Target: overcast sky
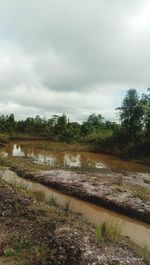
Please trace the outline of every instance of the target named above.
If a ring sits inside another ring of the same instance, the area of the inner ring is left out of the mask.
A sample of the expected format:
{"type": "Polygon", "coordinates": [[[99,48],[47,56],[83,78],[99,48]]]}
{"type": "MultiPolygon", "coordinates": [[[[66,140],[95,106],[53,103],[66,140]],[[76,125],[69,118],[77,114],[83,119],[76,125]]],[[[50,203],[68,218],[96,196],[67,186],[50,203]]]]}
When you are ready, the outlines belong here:
{"type": "Polygon", "coordinates": [[[144,0],[37,0],[0,0],[0,113],[7,114],[14,113],[18,119],[38,114],[47,118],[52,114],[57,113],[57,114],[66,113],[71,119],[80,121],[87,118],[90,113],[100,113],[107,119],[116,120],[115,108],[119,106],[122,99],[129,88],[135,88],[141,93],[146,92],[146,88],[150,86],[150,0],[144,0]]]}

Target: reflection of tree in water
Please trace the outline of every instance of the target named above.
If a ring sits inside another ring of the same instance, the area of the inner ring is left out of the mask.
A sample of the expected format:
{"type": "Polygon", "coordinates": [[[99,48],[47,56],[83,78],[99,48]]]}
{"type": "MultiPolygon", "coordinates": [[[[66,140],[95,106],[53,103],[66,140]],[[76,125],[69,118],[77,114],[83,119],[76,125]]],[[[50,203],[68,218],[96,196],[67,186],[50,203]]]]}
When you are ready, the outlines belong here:
{"type": "Polygon", "coordinates": [[[92,153],[82,153],[81,158],[81,162],[82,168],[89,169],[93,168],[92,169],[96,168],[94,169],[99,169],[106,168],[105,162],[104,164],[101,160],[100,160],[95,157],[94,158],[92,153]]]}
{"type": "Polygon", "coordinates": [[[65,166],[74,167],[81,167],[81,156],[80,154],[74,155],[73,155],[69,153],[65,153],[64,158],[64,168],[65,166]]]}
{"type": "Polygon", "coordinates": [[[33,144],[27,143],[26,144],[22,144],[20,145],[21,149],[24,153],[26,157],[31,157],[31,158],[35,156],[35,154],[34,156],[35,151],[32,145],[33,144]]]}
{"type": "Polygon", "coordinates": [[[13,151],[12,146],[13,145],[9,146],[11,145],[6,145],[3,149],[2,147],[2,152],[0,153],[6,157],[11,157],[12,155],[12,149],[13,151]]]}
{"type": "Polygon", "coordinates": [[[21,149],[20,145],[15,144],[13,145],[12,156],[25,156],[25,154],[21,149]]]}
{"type": "Polygon", "coordinates": [[[55,166],[56,162],[56,158],[53,156],[48,156],[44,151],[44,154],[39,153],[36,155],[32,156],[32,158],[33,158],[35,162],[43,164],[47,164],[51,166],[55,166]]]}

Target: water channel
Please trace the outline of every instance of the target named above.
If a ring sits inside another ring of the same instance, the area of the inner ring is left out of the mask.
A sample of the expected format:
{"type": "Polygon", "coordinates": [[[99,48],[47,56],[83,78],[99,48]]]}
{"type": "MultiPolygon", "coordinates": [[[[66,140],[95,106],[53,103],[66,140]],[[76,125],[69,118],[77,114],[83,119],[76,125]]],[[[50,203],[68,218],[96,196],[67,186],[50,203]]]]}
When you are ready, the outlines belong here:
{"type": "Polygon", "coordinates": [[[131,240],[138,244],[142,246],[146,246],[150,249],[150,225],[144,223],[125,216],[106,209],[102,207],[94,205],[90,203],[75,198],[71,196],[65,195],[53,189],[45,187],[44,185],[19,177],[16,173],[7,169],[1,170],[1,175],[2,179],[9,183],[12,183],[16,185],[20,185],[24,187],[28,190],[36,191],[40,191],[44,192],[46,201],[53,197],[53,198],[57,203],[60,207],[68,204],[69,210],[75,213],[81,214],[85,220],[91,223],[96,224],[100,224],[106,220],[111,220],[115,223],[119,224],[121,227],[123,235],[130,237],[131,240]]]}
{"type": "MultiPolygon", "coordinates": [[[[146,174],[150,172],[150,168],[144,165],[132,162],[125,161],[111,156],[88,152],[82,152],[60,151],[56,150],[50,151],[46,149],[42,148],[38,146],[38,142],[23,142],[14,142],[7,145],[0,150],[0,154],[5,157],[17,156],[28,157],[34,162],[37,163],[47,164],[52,167],[75,168],[80,168],[84,167],[89,168],[94,168],[97,170],[113,168],[115,169],[142,172],[146,174]]],[[[48,201],[50,197],[53,197],[56,202],[61,206],[69,205],[69,210],[75,213],[81,214],[85,220],[94,224],[99,224],[106,220],[110,219],[119,224],[122,229],[123,235],[130,237],[131,240],[140,245],[146,245],[150,249],[150,225],[144,223],[125,216],[95,205],[83,201],[70,196],[65,195],[53,189],[48,188],[38,183],[24,179],[20,177],[14,172],[7,169],[3,169],[0,173],[1,178],[7,182],[20,184],[24,186],[28,189],[34,191],[43,191],[45,195],[45,200],[48,201]]]]}

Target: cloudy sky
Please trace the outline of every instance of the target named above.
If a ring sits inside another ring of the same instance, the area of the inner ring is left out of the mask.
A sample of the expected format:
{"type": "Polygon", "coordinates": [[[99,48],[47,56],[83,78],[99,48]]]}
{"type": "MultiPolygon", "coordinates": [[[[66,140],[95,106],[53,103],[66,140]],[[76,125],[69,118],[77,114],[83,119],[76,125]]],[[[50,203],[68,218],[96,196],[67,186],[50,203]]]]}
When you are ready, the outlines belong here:
{"type": "Polygon", "coordinates": [[[89,114],[94,113],[100,113],[107,119],[116,120],[115,108],[119,105],[127,90],[134,87],[141,93],[146,92],[146,88],[150,86],[150,0],[144,0],[43,0],[0,0],[0,113],[7,114],[14,113],[18,119],[38,114],[47,118],[54,113],[60,114],[65,113],[73,120],[77,119],[79,121],[86,119],[89,114]]]}

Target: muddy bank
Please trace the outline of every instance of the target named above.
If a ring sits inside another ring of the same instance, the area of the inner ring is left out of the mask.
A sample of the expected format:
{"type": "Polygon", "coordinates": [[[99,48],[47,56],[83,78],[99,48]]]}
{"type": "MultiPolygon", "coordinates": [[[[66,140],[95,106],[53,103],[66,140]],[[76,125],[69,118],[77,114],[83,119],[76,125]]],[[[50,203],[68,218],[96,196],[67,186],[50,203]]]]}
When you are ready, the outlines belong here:
{"type": "Polygon", "coordinates": [[[0,138],[0,147],[4,147],[5,145],[9,143],[10,142],[6,139],[0,138]]]}
{"type": "Polygon", "coordinates": [[[39,137],[33,136],[11,136],[10,139],[10,141],[15,141],[13,140],[18,141],[38,141],[49,140],[49,138],[47,137],[43,137],[37,136],[39,137]]]}
{"type": "Polygon", "coordinates": [[[3,264],[28,265],[38,265],[42,264],[49,265],[55,264],[70,265],[87,265],[103,265],[126,264],[135,265],[145,265],[150,263],[136,254],[140,250],[135,246],[126,238],[122,238],[117,242],[103,241],[97,244],[95,240],[94,231],[92,226],[83,223],[78,216],[72,216],[71,214],[60,209],[37,201],[32,196],[32,194],[26,195],[24,191],[16,189],[7,185],[3,182],[0,182],[0,237],[4,244],[4,256],[0,258],[0,265],[2,260],[3,264]]]}
{"type": "Polygon", "coordinates": [[[4,147],[6,143],[1,141],[0,142],[0,147],[4,147]]]}
{"type": "Polygon", "coordinates": [[[39,194],[39,193],[44,195],[44,202],[49,203],[51,197],[54,203],[61,208],[71,212],[74,214],[78,214],[82,216],[84,220],[94,225],[101,225],[109,220],[114,223],[119,227],[121,227],[122,235],[130,238],[134,243],[140,245],[138,246],[145,245],[150,252],[150,225],[126,216],[107,209],[103,207],[85,201],[63,193],[55,189],[46,186],[37,182],[24,178],[20,177],[14,172],[8,169],[4,168],[0,170],[0,177],[5,181],[11,185],[18,187],[24,187],[27,193],[31,192],[39,194]]]}
{"type": "Polygon", "coordinates": [[[30,179],[45,185],[45,186],[50,187],[57,189],[62,192],[76,197],[81,199],[112,210],[118,212],[147,223],[150,224],[150,200],[149,196],[150,192],[150,176],[148,173],[147,175],[140,173],[130,173],[124,172],[124,173],[108,171],[109,172],[93,173],[88,173],[76,172],[61,170],[44,170],[36,172],[32,172],[24,170],[22,170],[16,166],[10,168],[21,176],[25,178],[30,179]]]}
{"type": "Polygon", "coordinates": [[[28,136],[17,135],[13,136],[9,135],[5,136],[5,135],[2,137],[0,137],[0,146],[3,147],[7,144],[12,142],[13,141],[34,141],[32,142],[36,141],[40,141],[49,140],[49,138],[48,137],[44,137],[28,136]]]}

